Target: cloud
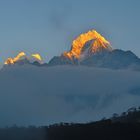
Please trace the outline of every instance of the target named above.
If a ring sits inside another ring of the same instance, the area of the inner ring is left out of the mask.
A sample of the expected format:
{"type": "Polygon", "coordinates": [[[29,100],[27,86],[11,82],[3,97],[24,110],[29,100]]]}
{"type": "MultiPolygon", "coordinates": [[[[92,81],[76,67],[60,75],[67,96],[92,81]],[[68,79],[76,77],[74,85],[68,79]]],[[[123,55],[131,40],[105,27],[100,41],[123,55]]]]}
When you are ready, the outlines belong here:
{"type": "Polygon", "coordinates": [[[98,120],[104,117],[108,117],[115,113],[120,113],[127,110],[130,107],[134,106],[138,106],[140,101],[139,90],[140,77],[139,72],[128,70],[113,70],[83,67],[58,66],[54,67],[46,67],[22,66],[18,67],[15,66],[11,67],[6,67],[0,71],[0,113],[0,122],[1,126],[17,124],[20,125],[45,125],[53,123],[62,121],[67,122],[84,122],[98,120]]]}

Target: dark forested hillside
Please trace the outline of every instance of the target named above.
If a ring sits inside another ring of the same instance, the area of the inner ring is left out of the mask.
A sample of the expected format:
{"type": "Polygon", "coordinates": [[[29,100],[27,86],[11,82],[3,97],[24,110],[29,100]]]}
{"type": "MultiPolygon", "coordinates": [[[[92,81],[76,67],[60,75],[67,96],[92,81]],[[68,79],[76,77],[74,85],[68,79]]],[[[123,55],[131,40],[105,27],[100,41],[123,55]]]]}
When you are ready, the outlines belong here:
{"type": "Polygon", "coordinates": [[[19,127],[15,126],[11,127],[3,128],[0,129],[0,140],[140,140],[140,108],[130,108],[127,112],[123,112],[121,115],[115,114],[109,119],[104,119],[100,121],[87,123],[83,124],[77,123],[61,123],[48,126],[44,127],[36,127],[32,126],[28,127],[19,127]]]}
{"type": "Polygon", "coordinates": [[[116,114],[116,113],[109,119],[105,119],[97,122],[93,122],[84,124],[71,124],[63,123],[56,125],[56,124],[49,127],[48,128],[47,133],[48,131],[48,135],[47,136],[49,140],[91,140],[89,139],[98,140],[140,140],[140,108],[131,108],[126,112],[124,112],[120,115],[116,114]]]}
{"type": "Polygon", "coordinates": [[[51,127],[48,130],[48,139],[51,140],[89,140],[139,140],[140,138],[140,124],[138,123],[120,123],[118,122],[114,123],[113,124],[111,120],[104,120],[99,122],[84,124],[79,124],[67,125],[51,127]]]}

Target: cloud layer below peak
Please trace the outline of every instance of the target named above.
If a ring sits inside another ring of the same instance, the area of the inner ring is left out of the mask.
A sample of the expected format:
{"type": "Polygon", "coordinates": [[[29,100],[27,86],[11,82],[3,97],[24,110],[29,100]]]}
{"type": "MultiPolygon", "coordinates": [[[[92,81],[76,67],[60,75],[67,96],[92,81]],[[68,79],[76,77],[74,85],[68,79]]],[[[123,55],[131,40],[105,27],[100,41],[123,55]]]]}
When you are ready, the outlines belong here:
{"type": "Polygon", "coordinates": [[[108,117],[115,113],[120,113],[127,110],[129,107],[138,106],[140,101],[140,93],[139,95],[140,87],[140,77],[139,72],[128,70],[112,70],[106,69],[92,68],[80,66],[64,66],[46,67],[42,67],[28,66],[25,65],[21,66],[16,66],[6,67],[1,69],[0,74],[0,112],[2,112],[0,115],[0,122],[1,126],[17,124],[18,125],[45,125],[57,122],[84,122],[98,120],[104,117],[108,117]]]}

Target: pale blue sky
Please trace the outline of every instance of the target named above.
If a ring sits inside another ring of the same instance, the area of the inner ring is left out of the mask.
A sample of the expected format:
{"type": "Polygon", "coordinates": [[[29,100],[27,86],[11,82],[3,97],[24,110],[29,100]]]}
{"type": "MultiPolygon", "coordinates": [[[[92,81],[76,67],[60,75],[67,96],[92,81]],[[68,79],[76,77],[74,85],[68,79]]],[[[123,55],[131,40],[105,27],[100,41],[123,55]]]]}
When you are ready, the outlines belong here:
{"type": "Polygon", "coordinates": [[[27,54],[39,52],[43,57],[47,61],[51,59],[54,55],[60,55],[64,51],[70,50],[72,40],[78,35],[83,32],[87,31],[90,29],[95,29],[106,37],[111,43],[113,47],[126,50],[132,50],[136,55],[140,56],[140,45],[139,41],[140,35],[140,0],[77,0],[0,0],[0,63],[5,60],[8,56],[12,56],[16,55],[19,51],[25,51],[27,54]]]}

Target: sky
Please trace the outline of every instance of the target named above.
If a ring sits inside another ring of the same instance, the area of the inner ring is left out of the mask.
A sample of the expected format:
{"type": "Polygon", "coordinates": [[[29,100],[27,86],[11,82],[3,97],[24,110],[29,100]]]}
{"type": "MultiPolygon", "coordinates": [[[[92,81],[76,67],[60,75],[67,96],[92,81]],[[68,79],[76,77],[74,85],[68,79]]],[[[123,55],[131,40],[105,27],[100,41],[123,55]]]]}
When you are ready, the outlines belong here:
{"type": "Polygon", "coordinates": [[[140,15],[139,17],[140,9],[140,0],[116,0],[118,1],[110,0],[47,0],[0,0],[0,64],[2,64],[5,59],[10,56],[12,57],[16,55],[21,51],[25,51],[28,55],[32,53],[40,53],[45,61],[47,62],[54,56],[61,55],[61,53],[70,49],[72,40],[82,33],[92,29],[95,29],[111,42],[111,44],[114,48],[133,51],[136,55],[140,57],[140,48],[139,39],[140,27],[139,29],[140,21],[140,15]]]}

